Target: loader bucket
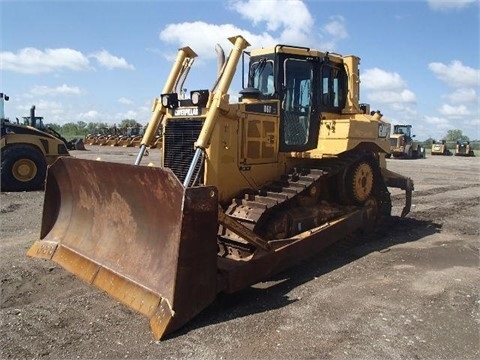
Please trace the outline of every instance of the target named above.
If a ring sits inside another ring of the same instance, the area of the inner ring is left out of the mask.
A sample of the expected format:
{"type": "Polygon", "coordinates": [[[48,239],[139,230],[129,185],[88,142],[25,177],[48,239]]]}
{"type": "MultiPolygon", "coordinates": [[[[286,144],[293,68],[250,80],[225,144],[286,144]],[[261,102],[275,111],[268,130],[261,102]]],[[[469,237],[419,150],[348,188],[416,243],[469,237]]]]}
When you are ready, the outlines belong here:
{"type": "Polygon", "coordinates": [[[66,158],[60,158],[48,169],[40,238],[28,251],[29,256],[53,260],[73,274],[105,291],[119,301],[147,316],[156,340],[182,326],[214,300],[217,294],[217,247],[216,242],[218,207],[217,190],[213,187],[184,188],[170,169],[66,158]]]}

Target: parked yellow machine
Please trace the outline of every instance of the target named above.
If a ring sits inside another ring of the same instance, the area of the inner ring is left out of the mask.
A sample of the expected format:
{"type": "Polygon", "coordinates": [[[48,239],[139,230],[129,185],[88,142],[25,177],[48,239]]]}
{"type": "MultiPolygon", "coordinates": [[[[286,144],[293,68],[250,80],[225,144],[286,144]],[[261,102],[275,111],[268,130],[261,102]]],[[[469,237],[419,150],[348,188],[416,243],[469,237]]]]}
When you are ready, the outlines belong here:
{"type": "Polygon", "coordinates": [[[4,111],[4,101],[9,98],[2,93],[0,95],[0,125],[1,139],[0,143],[1,157],[1,191],[27,191],[44,189],[47,167],[60,157],[69,155],[67,147],[68,143],[63,137],[52,129],[44,126],[42,120],[44,118],[35,116],[35,106],[31,106],[30,117],[24,117],[29,121],[27,125],[11,122],[5,118],[4,111]]]}
{"type": "Polygon", "coordinates": [[[229,39],[234,45],[211,90],[192,90],[189,98],[182,98],[182,85],[196,55],[189,47],[181,48],[159,99],[155,101],[153,112],[134,165],[74,159],[60,159],[49,169],[40,239],[33,244],[27,255],[52,260],[89,283],[93,284],[123,303],[147,316],[156,340],[179,328],[208,306],[220,292],[232,293],[262,280],[312,255],[353,232],[370,230],[391,214],[391,202],[388,187],[402,188],[407,194],[401,217],[409,213],[413,186],[412,180],[386,169],[385,155],[390,149],[390,126],[378,113],[370,115],[368,106],[359,104],[359,57],[325,53],[305,47],[281,45],[244,52],[249,45],[241,35],[229,39]],[[139,165],[147,147],[162,126],[162,156],[160,168],[139,165]],[[231,102],[228,91],[240,59],[248,63],[247,84],[242,90],[238,101],[231,102]],[[71,177],[78,173],[91,174],[72,181],[71,177]]]}
{"type": "Polygon", "coordinates": [[[390,150],[390,155],[395,158],[412,159],[425,158],[425,150],[421,144],[413,139],[416,136],[411,133],[412,125],[394,125],[394,129],[393,133],[390,138],[391,143],[390,150]]]}
{"type": "Polygon", "coordinates": [[[2,119],[1,122],[1,191],[27,191],[43,189],[46,177],[47,166],[52,164],[58,157],[70,155],[64,141],[55,136],[37,129],[33,127],[14,123],[2,119]]]}
{"type": "Polygon", "coordinates": [[[456,143],[455,152],[455,156],[475,156],[471,145],[469,141],[465,141],[459,140],[456,143]]]}
{"type": "Polygon", "coordinates": [[[434,140],[432,144],[431,155],[451,155],[451,151],[448,148],[446,142],[446,140],[436,141],[434,140]]]}

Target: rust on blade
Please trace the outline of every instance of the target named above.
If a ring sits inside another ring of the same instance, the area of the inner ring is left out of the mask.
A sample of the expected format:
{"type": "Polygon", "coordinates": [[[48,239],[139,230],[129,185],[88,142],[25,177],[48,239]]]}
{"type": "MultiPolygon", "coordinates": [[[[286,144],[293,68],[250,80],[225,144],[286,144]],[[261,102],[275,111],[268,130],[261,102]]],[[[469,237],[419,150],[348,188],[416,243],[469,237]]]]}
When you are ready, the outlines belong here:
{"type": "Polygon", "coordinates": [[[83,280],[91,284],[93,281],[100,267],[99,265],[86,258],[83,257],[67,248],[62,246],[58,246],[57,249],[53,255],[52,260],[62,266],[63,268],[79,277],[83,280]]]}
{"type": "Polygon", "coordinates": [[[48,171],[41,234],[44,241],[59,242],[59,249],[52,259],[69,271],[91,283],[99,267],[105,268],[149,289],[154,289],[157,294],[173,299],[182,217],[183,188],[171,172],[156,168],[74,159],[67,161],[60,159],[48,171]]]}
{"type": "Polygon", "coordinates": [[[65,269],[106,292],[117,300],[149,318],[153,334],[156,339],[182,326],[212,302],[217,294],[217,281],[216,244],[218,205],[218,191],[213,187],[184,188],[172,171],[167,169],[76,159],[61,158],[48,169],[41,232],[41,240],[34,243],[27,254],[34,257],[53,260],[65,269]]]}
{"type": "Polygon", "coordinates": [[[57,248],[58,244],[57,242],[47,241],[35,241],[35,242],[29,249],[27,253],[27,256],[39,258],[46,259],[50,260],[55,252],[57,248]]]}
{"type": "Polygon", "coordinates": [[[104,268],[100,268],[98,274],[95,278],[93,284],[110,294],[114,298],[133,309],[149,317],[153,316],[162,297],[137,284],[114,273],[108,269],[104,268]]]}
{"type": "Polygon", "coordinates": [[[154,314],[150,319],[150,325],[154,338],[158,340],[162,338],[162,337],[166,332],[172,318],[173,318],[174,314],[172,310],[170,305],[167,300],[162,298],[154,314]]]}

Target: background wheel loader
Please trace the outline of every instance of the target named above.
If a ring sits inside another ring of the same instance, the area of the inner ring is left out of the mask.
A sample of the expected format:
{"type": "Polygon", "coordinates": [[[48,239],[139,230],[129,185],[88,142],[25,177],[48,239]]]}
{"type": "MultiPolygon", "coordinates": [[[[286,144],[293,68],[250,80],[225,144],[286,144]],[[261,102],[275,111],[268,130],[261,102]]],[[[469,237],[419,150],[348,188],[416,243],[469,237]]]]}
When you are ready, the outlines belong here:
{"type": "Polygon", "coordinates": [[[233,47],[211,89],[192,90],[188,99],[182,96],[183,83],[197,54],[188,47],[181,48],[159,99],[155,100],[152,115],[134,165],[65,158],[58,159],[48,172],[40,237],[27,252],[29,256],[53,260],[82,279],[109,293],[114,298],[148,317],[154,337],[158,339],[182,326],[213,302],[219,292],[233,293],[258,282],[320,251],[333,243],[356,231],[369,231],[391,215],[390,187],[405,189],[406,201],[401,216],[405,216],[410,210],[413,181],[386,169],[385,154],[390,151],[390,124],[381,119],[381,114],[369,115],[369,105],[359,105],[358,57],[326,53],[301,46],[280,45],[244,52],[250,44],[241,36],[229,38],[233,47]],[[163,139],[161,167],[140,166],[144,152],[161,125],[163,139]],[[240,59],[247,64],[246,81],[238,101],[230,102],[228,90],[240,59]],[[71,180],[78,172],[92,175],[71,180]],[[121,177],[110,175],[121,172],[121,177]]]}
{"type": "MultiPolygon", "coordinates": [[[[86,150],[84,144],[83,139],[79,138],[71,139],[73,140],[68,141],[59,133],[51,127],[44,124],[44,117],[36,116],[35,111],[35,105],[33,105],[30,110],[30,116],[26,117],[23,117],[23,125],[29,126],[37,129],[41,131],[49,134],[63,141],[68,150],[86,150]]],[[[18,118],[17,121],[18,124],[18,118]]]]}
{"type": "Polygon", "coordinates": [[[425,150],[421,144],[412,139],[416,136],[411,133],[412,125],[394,125],[394,129],[393,133],[390,138],[391,143],[390,150],[390,155],[395,158],[412,159],[425,158],[425,150]]]}
{"type": "MultiPolygon", "coordinates": [[[[64,141],[50,134],[31,126],[12,123],[4,117],[3,106],[3,102],[2,105],[0,120],[1,143],[0,147],[1,151],[1,191],[22,191],[39,190],[44,188],[47,170],[47,166],[53,163],[59,156],[68,156],[69,154],[64,141]]],[[[2,102],[4,98],[2,95],[2,102]]]]}

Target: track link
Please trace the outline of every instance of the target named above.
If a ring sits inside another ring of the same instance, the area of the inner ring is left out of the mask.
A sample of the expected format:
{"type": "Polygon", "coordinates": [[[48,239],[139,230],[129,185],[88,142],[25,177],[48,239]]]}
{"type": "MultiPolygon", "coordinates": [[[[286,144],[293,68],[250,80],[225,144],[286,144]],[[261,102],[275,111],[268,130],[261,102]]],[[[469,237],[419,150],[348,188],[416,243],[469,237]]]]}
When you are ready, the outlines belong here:
{"type": "MultiPolygon", "coordinates": [[[[339,175],[341,176],[348,167],[361,160],[374,158],[368,153],[352,153],[336,158],[325,159],[301,168],[296,168],[290,173],[263,187],[254,193],[245,193],[243,198],[235,198],[225,212],[225,214],[258,234],[257,224],[261,223],[263,219],[273,214],[279,214],[291,204],[300,195],[307,194],[315,186],[323,186],[332,178],[339,175]]],[[[221,226],[219,230],[218,242],[222,253],[232,253],[233,248],[241,258],[247,256],[255,251],[255,246],[229,230],[221,226]]],[[[333,214],[340,213],[336,208],[337,204],[332,204],[333,214]]]]}

